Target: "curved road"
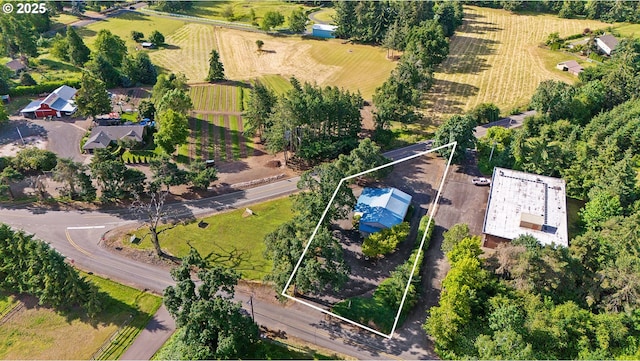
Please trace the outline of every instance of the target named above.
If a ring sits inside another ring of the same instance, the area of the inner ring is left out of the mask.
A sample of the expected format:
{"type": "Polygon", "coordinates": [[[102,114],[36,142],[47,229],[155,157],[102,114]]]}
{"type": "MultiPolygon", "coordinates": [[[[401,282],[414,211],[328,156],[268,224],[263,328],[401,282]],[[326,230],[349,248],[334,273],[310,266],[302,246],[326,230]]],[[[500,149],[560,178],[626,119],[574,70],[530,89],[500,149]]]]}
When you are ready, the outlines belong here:
{"type": "MultiPolygon", "coordinates": [[[[172,283],[168,269],[139,262],[119,255],[99,246],[103,233],[120,226],[138,223],[137,217],[128,210],[104,211],[69,211],[49,210],[29,206],[10,208],[0,207],[0,220],[15,228],[24,230],[49,243],[78,267],[135,287],[160,293],[172,283]]],[[[435,357],[420,344],[407,343],[402,335],[415,333],[420,330],[399,330],[392,340],[382,338],[368,332],[326,320],[323,314],[300,304],[281,305],[254,297],[253,302],[256,322],[272,330],[279,331],[310,343],[359,359],[422,359],[435,357]]],[[[242,207],[296,192],[299,176],[250,189],[201,200],[179,203],[170,205],[172,212],[183,217],[195,217],[227,209],[242,207]]],[[[421,143],[386,153],[389,158],[398,159],[425,150],[428,145],[421,143]]],[[[246,306],[251,295],[238,292],[236,298],[246,306]]]]}

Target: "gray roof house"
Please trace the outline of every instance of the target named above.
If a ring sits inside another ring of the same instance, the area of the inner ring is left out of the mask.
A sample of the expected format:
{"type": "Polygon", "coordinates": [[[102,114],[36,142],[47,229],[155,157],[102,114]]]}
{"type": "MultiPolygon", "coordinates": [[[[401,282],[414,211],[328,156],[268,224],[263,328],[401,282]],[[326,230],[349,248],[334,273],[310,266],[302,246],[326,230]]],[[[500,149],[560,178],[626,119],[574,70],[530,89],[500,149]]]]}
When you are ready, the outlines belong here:
{"type": "Polygon", "coordinates": [[[603,35],[601,36],[596,38],[596,46],[605,54],[610,56],[615,49],[619,43],[619,40],[612,35],[603,35]]]}
{"type": "Polygon", "coordinates": [[[27,69],[27,67],[25,63],[21,60],[17,59],[14,59],[5,64],[10,69],[16,74],[26,69],[27,69]]]}
{"type": "Polygon", "coordinates": [[[123,125],[121,126],[98,126],[93,129],[90,137],[82,147],[86,151],[90,151],[101,148],[107,148],[112,142],[116,142],[119,140],[132,140],[138,143],[142,142],[143,138],[146,133],[146,126],[138,125],[123,125]]]}

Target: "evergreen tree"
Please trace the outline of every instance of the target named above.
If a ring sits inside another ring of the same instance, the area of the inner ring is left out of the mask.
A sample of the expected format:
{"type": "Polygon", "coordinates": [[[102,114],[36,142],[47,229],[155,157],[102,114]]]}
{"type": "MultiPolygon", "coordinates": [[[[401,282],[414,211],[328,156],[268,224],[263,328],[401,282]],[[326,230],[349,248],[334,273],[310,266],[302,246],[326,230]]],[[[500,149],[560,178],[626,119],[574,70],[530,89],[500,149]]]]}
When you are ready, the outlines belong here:
{"type": "Polygon", "coordinates": [[[211,83],[224,80],[225,79],[224,70],[224,66],[220,60],[219,53],[215,49],[210,52],[209,69],[208,74],[205,80],[211,83]]]}
{"type": "Polygon", "coordinates": [[[81,37],[77,33],[73,27],[68,26],[66,32],[66,41],[68,45],[69,57],[70,62],[77,66],[81,66],[85,64],[89,59],[90,54],[90,50],[84,43],[81,37]]]}

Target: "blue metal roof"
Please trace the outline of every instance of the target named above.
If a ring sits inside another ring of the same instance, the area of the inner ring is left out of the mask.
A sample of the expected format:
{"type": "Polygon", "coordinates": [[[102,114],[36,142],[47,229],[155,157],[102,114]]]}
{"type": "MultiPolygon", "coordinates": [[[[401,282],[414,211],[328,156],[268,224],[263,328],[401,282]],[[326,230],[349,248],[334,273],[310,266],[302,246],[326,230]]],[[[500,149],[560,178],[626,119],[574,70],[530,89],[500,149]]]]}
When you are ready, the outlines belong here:
{"type": "Polygon", "coordinates": [[[364,232],[372,233],[380,230],[384,228],[390,228],[402,222],[406,214],[412,198],[411,196],[394,188],[365,188],[358,199],[354,211],[362,214],[359,224],[359,229],[364,232]]]}

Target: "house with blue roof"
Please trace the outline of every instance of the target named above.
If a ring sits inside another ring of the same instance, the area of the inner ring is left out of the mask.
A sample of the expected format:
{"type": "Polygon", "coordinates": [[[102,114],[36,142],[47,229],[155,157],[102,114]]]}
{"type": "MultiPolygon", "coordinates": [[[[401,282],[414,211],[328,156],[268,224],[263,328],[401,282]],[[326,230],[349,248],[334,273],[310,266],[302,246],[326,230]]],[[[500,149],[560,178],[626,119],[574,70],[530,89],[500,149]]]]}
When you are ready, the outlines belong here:
{"type": "Polygon", "coordinates": [[[403,222],[412,199],[411,196],[395,188],[364,188],[360,196],[354,209],[354,216],[360,215],[359,228],[360,231],[367,234],[374,233],[386,228],[390,228],[403,222]]]}

